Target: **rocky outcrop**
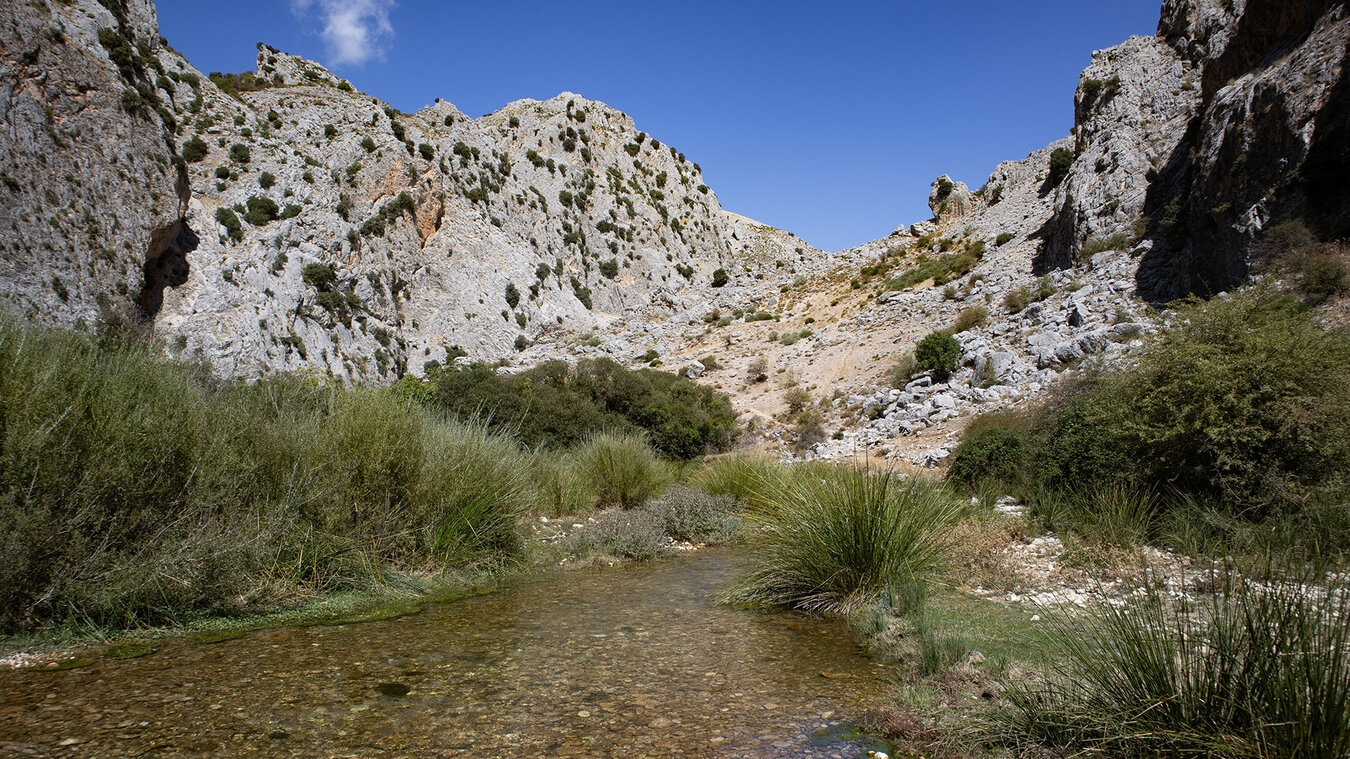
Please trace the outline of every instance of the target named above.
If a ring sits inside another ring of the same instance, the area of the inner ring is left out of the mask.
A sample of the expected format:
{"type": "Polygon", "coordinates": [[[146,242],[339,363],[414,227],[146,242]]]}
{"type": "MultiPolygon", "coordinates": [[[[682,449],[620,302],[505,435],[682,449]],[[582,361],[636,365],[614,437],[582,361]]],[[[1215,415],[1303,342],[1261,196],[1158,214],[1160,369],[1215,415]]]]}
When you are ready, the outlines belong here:
{"type": "Polygon", "coordinates": [[[1158,248],[1141,264],[1141,290],[1158,300],[1189,293],[1212,294],[1243,282],[1252,266],[1253,245],[1265,229],[1287,218],[1304,218],[1327,235],[1345,235],[1350,189],[1343,180],[1350,165],[1347,113],[1350,101],[1344,74],[1350,25],[1344,4],[1313,0],[1282,2],[1252,0],[1244,4],[1242,15],[1214,59],[1204,62],[1204,99],[1185,142],[1177,149],[1162,180],[1151,190],[1150,207],[1160,232],[1158,248]]]}
{"type": "Polygon", "coordinates": [[[101,318],[153,317],[161,285],[184,278],[185,257],[195,239],[184,218],[188,203],[186,173],[171,136],[179,123],[175,111],[190,102],[193,90],[178,74],[184,69],[160,40],[154,6],[147,0],[81,0],[63,3],[14,3],[8,10],[0,32],[0,118],[5,136],[0,142],[0,219],[4,242],[0,258],[0,293],[9,304],[3,307],[45,322],[65,326],[94,324],[101,318]]]}
{"type": "Polygon", "coordinates": [[[943,175],[934,181],[930,189],[928,204],[937,223],[944,224],[969,216],[973,211],[973,198],[966,184],[961,182],[954,182],[948,175],[943,175]]]}
{"type": "Polygon", "coordinates": [[[1098,52],[1081,78],[1076,95],[1075,158],[1067,177],[1054,191],[1054,213],[1042,231],[1045,243],[1037,263],[1039,271],[1075,265],[1099,249],[1129,247],[1141,256],[1137,290],[1148,299],[1164,302],[1189,293],[1212,294],[1241,283],[1250,271],[1253,245],[1264,229],[1286,218],[1306,218],[1328,235],[1344,235],[1349,192],[1342,178],[1347,167],[1344,63],[1350,30],[1344,3],[1327,0],[1169,0],[1164,4],[1157,38],[1133,38],[1117,48],[1098,52]]]}
{"type": "Polygon", "coordinates": [[[1122,45],[1094,53],[1092,63],[1081,75],[1075,96],[1074,160],[1066,177],[1053,192],[1054,215],[1045,230],[1045,247],[1038,265],[1041,270],[1076,265],[1086,248],[1089,255],[1106,247],[1122,248],[1137,241],[1149,187],[1183,139],[1199,103],[1199,69],[1158,38],[1133,37],[1122,45]]]}

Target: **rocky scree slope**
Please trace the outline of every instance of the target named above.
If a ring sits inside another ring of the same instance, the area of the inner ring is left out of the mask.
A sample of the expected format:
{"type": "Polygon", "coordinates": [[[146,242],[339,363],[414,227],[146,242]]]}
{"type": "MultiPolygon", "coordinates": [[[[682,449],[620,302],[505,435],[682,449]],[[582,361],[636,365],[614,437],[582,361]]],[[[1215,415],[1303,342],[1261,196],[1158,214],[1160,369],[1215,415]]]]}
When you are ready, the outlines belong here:
{"type": "MultiPolygon", "coordinates": [[[[963,423],[974,413],[1024,403],[1084,361],[1122,362],[1154,326],[1154,304],[1193,293],[1207,295],[1246,281],[1261,232],[1286,218],[1305,218],[1327,235],[1345,235],[1344,181],[1347,151],[1342,124],[1349,106],[1344,61],[1350,26],[1343,3],[1313,1],[1167,0],[1157,34],[1095,53],[1074,94],[1076,121],[1072,136],[1020,161],[1001,164],[977,191],[943,176],[931,188],[933,219],[899,228],[889,237],[834,255],[830,272],[801,281],[780,276],[739,293],[740,312],[751,313],[770,303],[777,321],[710,320],[685,329],[683,339],[654,344],[670,364],[698,360],[695,372],[733,392],[756,418],[769,446],[798,455],[833,457],[875,453],[918,466],[934,466],[947,456],[963,423]],[[956,325],[964,311],[961,364],[948,383],[920,380],[894,388],[886,368],[927,333],[956,325]],[[814,391],[820,427],[804,442],[800,414],[789,413],[786,398],[796,387],[814,391]],[[754,381],[766,364],[770,381],[754,381]]],[[[638,329],[635,336],[650,339],[664,333],[638,329]]]]}

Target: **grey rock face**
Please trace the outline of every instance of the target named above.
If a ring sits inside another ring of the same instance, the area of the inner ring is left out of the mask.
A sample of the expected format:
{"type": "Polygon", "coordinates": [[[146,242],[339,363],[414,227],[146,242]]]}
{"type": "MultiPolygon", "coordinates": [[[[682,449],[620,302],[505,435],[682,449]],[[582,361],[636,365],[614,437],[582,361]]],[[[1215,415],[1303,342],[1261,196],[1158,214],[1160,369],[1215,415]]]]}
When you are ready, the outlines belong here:
{"type": "Polygon", "coordinates": [[[1050,221],[1043,266],[1072,266],[1085,248],[1093,252],[1103,247],[1123,248],[1136,238],[1151,184],[1182,140],[1199,103],[1200,71],[1160,39],[1135,37],[1117,47],[1094,53],[1092,63],[1081,76],[1075,97],[1076,125],[1075,162],[1054,196],[1055,215],[1050,221]]]}
{"type": "Polygon", "coordinates": [[[1346,76],[1347,49],[1350,45],[1350,20],[1344,6],[1315,0],[1276,3],[1250,0],[1220,56],[1205,63],[1203,107],[1192,128],[1193,138],[1177,150],[1170,184],[1158,183],[1153,204],[1171,223],[1157,250],[1143,262],[1156,298],[1162,299],[1191,292],[1214,294],[1243,282],[1253,261],[1253,248],[1264,230],[1285,219],[1303,218],[1322,234],[1341,237],[1350,231],[1350,186],[1344,181],[1350,162],[1345,146],[1350,136],[1350,83],[1346,76]]]}
{"type": "Polygon", "coordinates": [[[968,187],[963,182],[954,182],[948,175],[943,175],[932,183],[928,204],[934,215],[934,219],[941,225],[970,215],[973,209],[973,201],[968,187]]]}
{"type": "Polygon", "coordinates": [[[9,303],[5,308],[43,322],[65,326],[94,324],[101,318],[134,319],[154,315],[163,287],[182,282],[195,235],[182,223],[187,204],[186,182],[170,136],[178,120],[173,110],[191,100],[193,89],[179,78],[181,61],[161,46],[154,6],[147,0],[111,4],[115,13],[94,0],[76,0],[70,3],[10,3],[0,36],[0,121],[5,127],[0,152],[0,229],[4,229],[0,257],[0,298],[9,303]]]}

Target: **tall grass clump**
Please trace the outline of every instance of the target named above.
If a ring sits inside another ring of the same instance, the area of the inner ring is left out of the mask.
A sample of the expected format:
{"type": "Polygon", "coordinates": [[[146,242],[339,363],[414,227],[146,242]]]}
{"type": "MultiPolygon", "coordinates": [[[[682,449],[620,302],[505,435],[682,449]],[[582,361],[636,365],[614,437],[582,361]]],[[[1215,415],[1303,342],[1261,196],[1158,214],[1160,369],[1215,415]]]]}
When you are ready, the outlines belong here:
{"type": "Polygon", "coordinates": [[[615,507],[630,509],[639,507],[662,490],[668,482],[668,470],[644,437],[620,433],[603,433],[593,436],[576,451],[578,470],[594,491],[597,504],[602,508],[615,507]]]}
{"type": "Polygon", "coordinates": [[[543,516],[554,517],[586,513],[594,508],[595,497],[589,484],[579,472],[575,456],[569,452],[538,450],[533,455],[531,474],[535,491],[534,501],[543,516]]]}
{"type": "Polygon", "coordinates": [[[890,473],[873,473],[847,467],[800,467],[786,477],[763,481],[750,498],[746,514],[751,528],[746,541],[752,558],[747,570],[722,593],[722,600],[728,603],[850,613],[876,602],[886,593],[899,588],[923,586],[942,568],[949,546],[942,533],[958,514],[955,502],[939,488],[916,479],[903,480],[890,473]]]}
{"type": "Polygon", "coordinates": [[[0,631],[64,623],[109,628],[171,622],[195,615],[236,613],[331,590],[372,587],[397,574],[506,558],[518,550],[514,521],[531,496],[527,460],[515,443],[470,424],[447,421],[387,391],[338,388],[286,377],[242,385],[218,380],[202,367],[168,362],[152,344],[37,329],[8,320],[0,324],[0,631]]]}
{"type": "Polygon", "coordinates": [[[785,466],[767,456],[750,453],[735,453],[705,458],[702,467],[689,476],[689,484],[713,495],[728,495],[742,501],[748,501],[753,491],[762,487],[762,483],[784,476],[787,471],[785,466]]]}
{"type": "Polygon", "coordinates": [[[999,725],[1018,743],[1057,747],[1073,754],[1101,754],[1130,757],[1344,757],[1350,754],[1350,593],[1342,582],[1328,587],[1271,578],[1245,579],[1229,577],[1212,597],[1199,601],[1173,597],[1161,583],[1151,585],[1146,595],[1126,607],[1102,606],[1086,623],[1062,618],[1049,631],[1063,659],[1041,684],[1013,683],[1008,694],[1012,706],[999,725]]]}

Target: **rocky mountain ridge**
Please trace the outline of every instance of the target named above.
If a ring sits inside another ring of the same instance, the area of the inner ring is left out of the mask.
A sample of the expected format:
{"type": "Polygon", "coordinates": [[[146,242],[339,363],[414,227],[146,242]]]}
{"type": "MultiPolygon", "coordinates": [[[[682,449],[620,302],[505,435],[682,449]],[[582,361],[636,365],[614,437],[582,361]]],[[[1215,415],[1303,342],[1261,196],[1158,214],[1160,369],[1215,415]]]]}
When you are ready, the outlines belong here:
{"type": "Polygon", "coordinates": [[[0,282],[16,309],[42,321],[89,325],[131,304],[177,357],[207,359],[221,374],[249,377],[275,371],[310,371],[345,379],[383,381],[461,356],[529,365],[549,358],[606,355],[631,364],[664,363],[731,391],[775,444],[801,443],[800,414],[783,415],[791,388],[811,388],[820,425],[839,434],[795,449],[836,456],[870,449],[931,464],[970,412],[1025,402],[1083,360],[1122,360],[1152,326],[1151,303],[1228,288],[1248,276],[1261,232],[1284,218],[1306,218],[1327,235],[1345,234],[1347,97],[1344,64],[1350,28],[1343,3],[1320,0],[1165,0],[1158,32],[1097,53],[1078,81],[1073,134],[1021,160],[1000,164],[977,190],[943,176],[931,188],[932,219],[901,227],[886,238],[835,253],[820,252],[792,235],[724,211],[697,164],[642,131],[621,111],[567,92],[547,101],[522,100],[473,120],[445,101],[404,115],[316,64],[261,45],[253,74],[206,77],[159,38],[150,0],[73,0],[22,6],[3,30],[11,54],[0,61],[0,105],[10,130],[0,161],[11,203],[0,207],[0,227],[10,229],[0,282]],[[893,388],[884,376],[890,363],[924,334],[959,322],[964,364],[948,384],[893,388]]]}

